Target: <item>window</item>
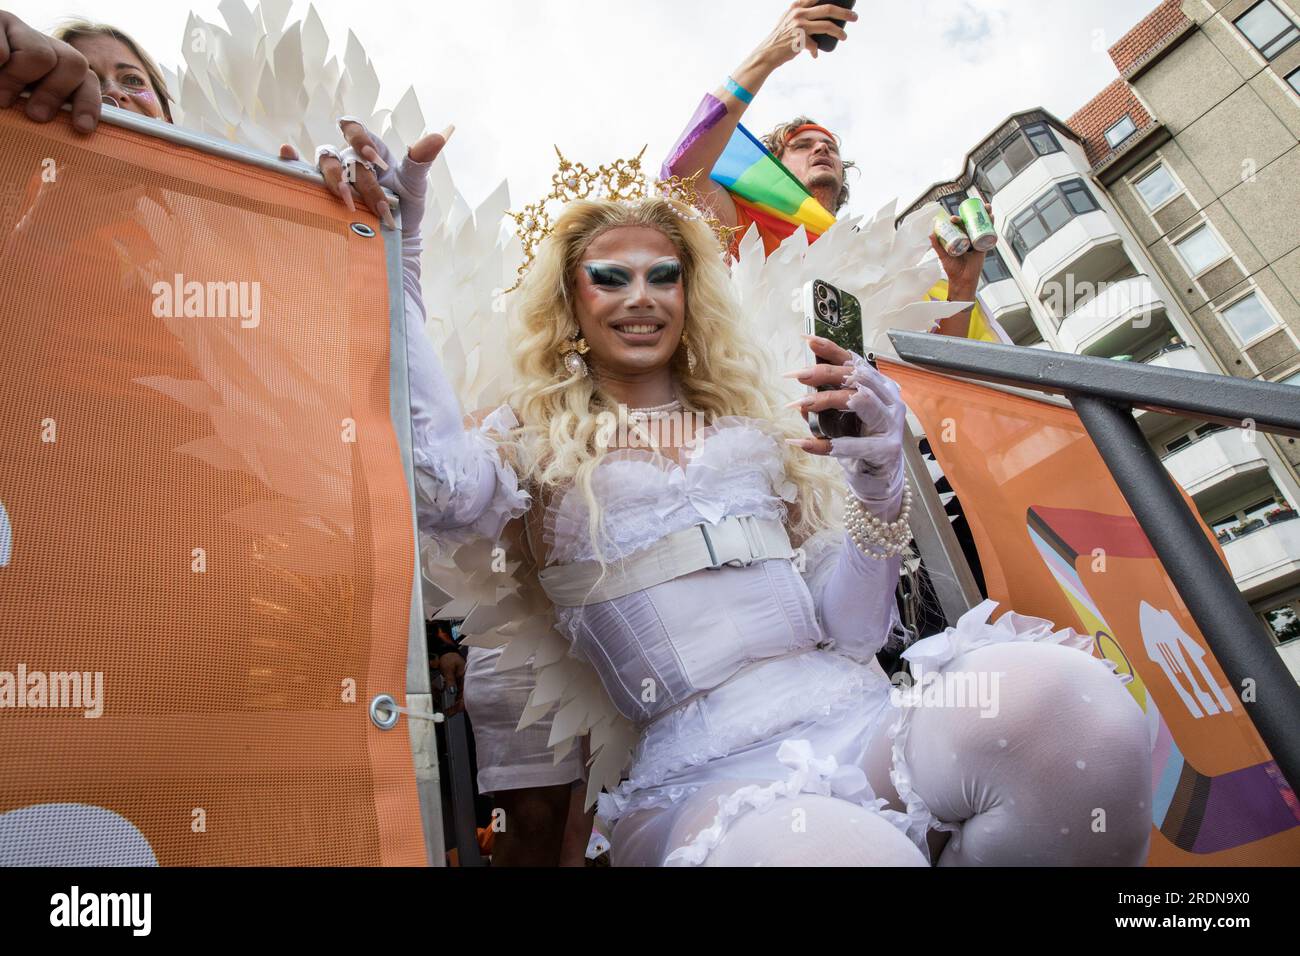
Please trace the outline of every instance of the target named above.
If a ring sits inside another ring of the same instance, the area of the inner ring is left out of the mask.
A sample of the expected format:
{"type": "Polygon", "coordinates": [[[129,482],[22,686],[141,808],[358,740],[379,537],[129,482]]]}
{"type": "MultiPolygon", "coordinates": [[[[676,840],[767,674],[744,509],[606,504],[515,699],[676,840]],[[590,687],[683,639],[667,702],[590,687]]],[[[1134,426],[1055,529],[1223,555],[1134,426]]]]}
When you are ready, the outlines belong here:
{"type": "Polygon", "coordinates": [[[1243,343],[1250,341],[1277,325],[1271,313],[1267,309],[1258,293],[1253,293],[1222,310],[1221,314],[1243,343]]]}
{"type": "Polygon", "coordinates": [[[1290,385],[1300,387],[1300,371],[1295,372],[1280,381],[1280,384],[1290,385]]]}
{"type": "Polygon", "coordinates": [[[982,271],[982,278],[985,283],[992,283],[1009,279],[1011,275],[1004,261],[996,249],[991,249],[985,260],[982,271]]]}
{"type": "Polygon", "coordinates": [[[1055,186],[1036,200],[1032,206],[1015,217],[1007,231],[1007,237],[1018,261],[1022,262],[1026,255],[1078,215],[1097,210],[1099,207],[1082,180],[1076,179],[1055,186]]]}
{"type": "Polygon", "coordinates": [[[1081,180],[1073,180],[1061,184],[1060,188],[1069,204],[1077,216],[1090,212],[1098,211],[1099,207],[1091,194],[1081,180]]]}
{"type": "Polygon", "coordinates": [[[1175,243],[1175,247],[1192,276],[1199,275],[1226,257],[1226,251],[1214,233],[1206,226],[1202,226],[1175,243]]]}
{"type": "Polygon", "coordinates": [[[1244,524],[1248,525],[1257,520],[1263,520],[1270,513],[1278,509],[1278,501],[1272,497],[1248,508],[1244,509],[1244,524]]]}
{"type": "Polygon", "coordinates": [[[1300,599],[1273,608],[1263,612],[1261,616],[1277,642],[1282,643],[1300,637],[1300,599]]]}
{"type": "Polygon", "coordinates": [[[1061,151],[1060,146],[1047,123],[1039,122],[1022,127],[1005,139],[987,156],[978,165],[976,171],[976,184],[986,195],[992,195],[1008,183],[1038,157],[1061,151]]]}
{"type": "Polygon", "coordinates": [[[1286,80],[1293,90],[1299,94],[1300,94],[1300,67],[1287,75],[1286,80]]]}
{"type": "Polygon", "coordinates": [[[1036,153],[1041,156],[1061,151],[1061,147],[1052,133],[1047,123],[1036,123],[1025,127],[1023,131],[1028,138],[1036,153]]]}
{"type": "MultiPolygon", "coordinates": [[[[1198,439],[1218,431],[1224,430],[1225,426],[1212,423],[1206,423],[1189,432],[1182,435],[1166,443],[1166,453],[1172,453],[1192,443],[1198,439]]],[[[1239,523],[1239,517],[1235,515],[1230,516],[1232,525],[1239,523]]],[[[1215,531],[1220,530],[1216,524],[1215,531]]]]}
{"type": "Polygon", "coordinates": [[[1134,134],[1137,130],[1136,125],[1128,113],[1121,120],[1105,131],[1105,138],[1112,149],[1116,148],[1134,134]]]}
{"type": "Polygon", "coordinates": [[[1134,183],[1136,189],[1149,210],[1155,210],[1180,191],[1172,176],[1163,165],[1160,165],[1134,183]]]}
{"type": "Polygon", "coordinates": [[[939,201],[948,212],[952,215],[959,215],[958,210],[960,206],[968,197],[965,193],[958,193],[947,196],[941,197],[939,201]]]}
{"type": "Polygon", "coordinates": [[[1266,59],[1272,60],[1300,38],[1300,31],[1290,19],[1269,0],[1263,0],[1234,21],[1236,26],[1266,59]]]}
{"type": "Polygon", "coordinates": [[[1034,160],[1035,154],[1028,141],[1018,132],[1000,145],[996,151],[987,158],[979,165],[977,174],[985,191],[991,194],[996,192],[1008,183],[1034,160]]]}
{"type": "Polygon", "coordinates": [[[1229,535],[1233,528],[1240,524],[1240,519],[1236,514],[1232,514],[1223,519],[1212,523],[1211,527],[1216,536],[1229,535]]]}

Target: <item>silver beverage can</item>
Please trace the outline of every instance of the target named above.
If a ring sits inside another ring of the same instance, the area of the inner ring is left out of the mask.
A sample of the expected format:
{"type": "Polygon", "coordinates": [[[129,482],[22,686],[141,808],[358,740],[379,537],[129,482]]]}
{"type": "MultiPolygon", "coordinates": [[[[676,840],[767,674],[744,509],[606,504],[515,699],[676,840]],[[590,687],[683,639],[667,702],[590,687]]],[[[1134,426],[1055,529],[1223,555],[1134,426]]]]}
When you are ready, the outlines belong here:
{"type": "Polygon", "coordinates": [[[947,215],[938,215],[935,219],[934,233],[947,253],[952,256],[962,256],[971,249],[971,241],[961,227],[951,221],[951,217],[947,215]]]}
{"type": "Polygon", "coordinates": [[[974,249],[980,252],[986,252],[997,244],[998,238],[992,221],[988,214],[980,197],[970,197],[959,206],[959,214],[974,249]]]}

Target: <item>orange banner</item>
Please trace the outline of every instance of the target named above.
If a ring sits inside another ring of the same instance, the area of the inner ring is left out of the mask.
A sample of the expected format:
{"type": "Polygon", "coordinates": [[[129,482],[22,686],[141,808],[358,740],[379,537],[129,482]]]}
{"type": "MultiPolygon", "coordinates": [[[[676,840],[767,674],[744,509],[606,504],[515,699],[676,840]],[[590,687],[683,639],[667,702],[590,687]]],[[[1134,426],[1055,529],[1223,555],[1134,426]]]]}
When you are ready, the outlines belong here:
{"type": "Polygon", "coordinates": [[[1148,717],[1153,769],[1151,865],[1295,865],[1300,863],[1300,803],[1280,773],[1076,415],[1071,409],[882,360],[882,369],[900,384],[907,404],[921,422],[935,456],[961,503],[975,540],[990,597],[1023,614],[1043,617],[1093,636],[1095,652],[1135,677],[1128,687],[1148,717]]]}
{"type": "Polygon", "coordinates": [[[319,186],[104,124],[91,138],[75,135],[66,119],[36,126],[16,109],[0,112],[0,283],[5,305],[0,337],[0,739],[0,854],[7,862],[194,865],[423,864],[425,860],[408,727],[381,732],[368,718],[369,699],[384,692],[403,702],[414,563],[411,506],[389,407],[389,316],[384,241],[350,231],[351,216],[319,186]]]}

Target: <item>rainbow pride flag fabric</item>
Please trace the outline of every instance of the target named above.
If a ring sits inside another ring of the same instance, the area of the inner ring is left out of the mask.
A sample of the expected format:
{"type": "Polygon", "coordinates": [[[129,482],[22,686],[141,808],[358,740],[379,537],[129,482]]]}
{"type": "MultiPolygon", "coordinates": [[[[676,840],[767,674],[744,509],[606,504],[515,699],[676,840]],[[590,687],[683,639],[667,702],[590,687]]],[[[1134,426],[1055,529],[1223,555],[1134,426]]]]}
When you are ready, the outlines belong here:
{"type": "Polygon", "coordinates": [[[835,217],[820,204],[794,175],[750,132],[740,124],[711,172],[711,179],[726,188],[736,202],[760,228],[784,239],[803,226],[812,240],[834,225],[835,217]]]}

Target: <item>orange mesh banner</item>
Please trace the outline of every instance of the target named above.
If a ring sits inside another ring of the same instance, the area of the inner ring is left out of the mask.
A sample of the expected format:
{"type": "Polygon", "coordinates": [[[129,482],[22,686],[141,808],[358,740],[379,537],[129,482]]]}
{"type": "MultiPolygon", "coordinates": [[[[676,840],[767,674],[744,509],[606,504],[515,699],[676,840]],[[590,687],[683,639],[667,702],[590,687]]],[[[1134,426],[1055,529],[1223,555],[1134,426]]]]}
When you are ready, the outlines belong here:
{"type": "Polygon", "coordinates": [[[369,719],[368,702],[382,692],[403,701],[415,556],[408,487],[389,407],[389,313],[384,240],[351,232],[349,215],[322,187],[104,124],[91,138],[74,135],[66,119],[38,126],[11,109],[0,114],[0,280],[5,312],[0,334],[0,787],[0,854],[9,862],[209,864],[423,864],[425,857],[408,730],[381,731],[369,719]]]}
{"type": "Polygon", "coordinates": [[[1295,865],[1300,862],[1300,805],[1268,752],[1075,413],[1070,409],[890,362],[882,367],[901,385],[907,404],[922,423],[931,448],[960,501],[974,536],[990,596],[1021,613],[1043,617],[1094,636],[1094,653],[1116,662],[1121,672],[1135,676],[1128,687],[1147,715],[1152,751],[1152,865],[1295,865]]]}

